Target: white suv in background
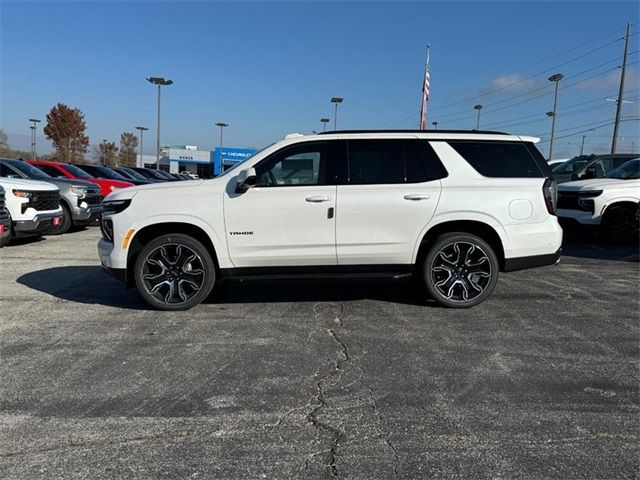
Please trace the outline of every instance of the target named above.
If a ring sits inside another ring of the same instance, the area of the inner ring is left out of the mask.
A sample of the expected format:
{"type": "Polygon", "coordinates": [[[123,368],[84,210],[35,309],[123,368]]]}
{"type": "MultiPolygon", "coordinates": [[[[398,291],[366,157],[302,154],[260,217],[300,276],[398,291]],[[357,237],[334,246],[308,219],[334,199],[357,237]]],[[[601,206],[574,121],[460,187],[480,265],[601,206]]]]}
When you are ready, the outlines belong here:
{"type": "Polygon", "coordinates": [[[558,193],[558,215],[561,219],[576,222],[580,224],[598,226],[604,229],[603,233],[608,236],[611,240],[625,242],[631,240],[637,236],[637,226],[636,215],[640,198],[640,159],[635,159],[627,162],[609,173],[605,178],[577,181],[561,184],[558,193]]]}
{"type": "Polygon", "coordinates": [[[282,275],[399,274],[414,273],[423,280],[426,292],[440,304],[451,307],[469,307],[484,301],[495,288],[499,272],[557,263],[563,234],[555,215],[556,186],[547,163],[533,144],[539,139],[493,132],[463,131],[340,131],[308,136],[291,134],[214,179],[140,186],[115,192],[105,198],[99,254],[103,267],[129,285],[135,285],[144,299],[154,307],[166,310],[188,309],[204,300],[218,280],[227,276],[282,275]]]}

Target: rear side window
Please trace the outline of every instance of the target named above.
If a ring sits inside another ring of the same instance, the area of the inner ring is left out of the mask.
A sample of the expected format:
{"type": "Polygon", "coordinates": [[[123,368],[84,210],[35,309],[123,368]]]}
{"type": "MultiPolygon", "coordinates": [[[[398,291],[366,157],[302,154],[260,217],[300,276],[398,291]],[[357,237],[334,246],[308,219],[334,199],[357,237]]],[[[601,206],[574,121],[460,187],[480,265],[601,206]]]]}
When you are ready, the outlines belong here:
{"type": "Polygon", "coordinates": [[[426,142],[418,140],[390,139],[386,140],[348,140],[347,184],[387,184],[420,183],[445,177],[447,173],[430,145],[426,142]]]}
{"type": "Polygon", "coordinates": [[[466,141],[448,141],[449,145],[453,148],[480,174],[487,177],[544,177],[549,176],[535,157],[535,152],[532,153],[526,144],[522,142],[488,142],[466,141]]]}

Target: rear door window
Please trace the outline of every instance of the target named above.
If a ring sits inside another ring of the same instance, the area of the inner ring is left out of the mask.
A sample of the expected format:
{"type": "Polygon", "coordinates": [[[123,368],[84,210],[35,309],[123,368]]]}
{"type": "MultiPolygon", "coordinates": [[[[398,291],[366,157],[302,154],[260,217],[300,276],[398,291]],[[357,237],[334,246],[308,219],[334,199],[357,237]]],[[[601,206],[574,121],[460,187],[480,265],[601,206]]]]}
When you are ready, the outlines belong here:
{"type": "Polygon", "coordinates": [[[480,174],[487,177],[511,178],[516,177],[542,177],[549,176],[551,172],[547,174],[543,168],[524,142],[502,142],[480,141],[448,141],[449,145],[458,153],[480,174]]]}

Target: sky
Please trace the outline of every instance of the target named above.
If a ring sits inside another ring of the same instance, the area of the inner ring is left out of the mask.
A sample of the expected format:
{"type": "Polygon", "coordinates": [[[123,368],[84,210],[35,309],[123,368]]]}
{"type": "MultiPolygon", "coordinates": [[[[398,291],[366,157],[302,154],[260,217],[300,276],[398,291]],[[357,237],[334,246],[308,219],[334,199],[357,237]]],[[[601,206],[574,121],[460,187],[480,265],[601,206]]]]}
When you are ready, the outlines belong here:
{"type": "MultiPolygon", "coordinates": [[[[480,127],[542,137],[539,147],[546,155],[552,121],[544,114],[553,108],[553,85],[546,77],[557,72],[566,76],[560,83],[554,158],[570,157],[578,153],[585,134],[585,153],[609,151],[616,104],[605,99],[617,97],[627,21],[634,24],[630,41],[625,96],[632,103],[624,104],[618,152],[639,151],[640,85],[638,79],[639,15],[637,2],[518,1],[432,2],[271,2],[158,1],[128,2],[76,1],[72,2],[0,0],[0,127],[8,134],[11,147],[29,150],[29,118],[44,118],[57,101],[80,109],[85,115],[88,135],[94,145],[105,139],[118,143],[120,134],[140,125],[151,128],[144,137],[145,154],[155,153],[156,90],[144,77],[162,76],[175,82],[162,90],[161,142],[210,149],[219,144],[218,121],[230,124],[223,135],[225,146],[261,148],[292,132],[310,133],[322,129],[321,117],[334,118],[330,97],[344,97],[338,112],[338,129],[391,128],[418,128],[426,45],[431,44],[431,96],[428,106],[428,124],[437,121],[439,128],[475,129],[477,104],[483,104],[480,127]]],[[[53,149],[42,133],[42,123],[38,131],[38,151],[43,154],[53,149]]]]}

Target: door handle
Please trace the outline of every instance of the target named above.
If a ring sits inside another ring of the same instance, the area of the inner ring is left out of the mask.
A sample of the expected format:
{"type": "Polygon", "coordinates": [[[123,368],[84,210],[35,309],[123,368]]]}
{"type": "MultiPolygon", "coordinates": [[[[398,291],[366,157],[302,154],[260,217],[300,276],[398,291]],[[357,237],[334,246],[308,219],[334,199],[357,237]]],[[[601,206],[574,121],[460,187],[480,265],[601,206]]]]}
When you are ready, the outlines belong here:
{"type": "Polygon", "coordinates": [[[306,197],[305,200],[307,202],[314,203],[318,203],[327,202],[332,200],[332,197],[326,196],[309,196],[311,197],[306,197]]]}
{"type": "Polygon", "coordinates": [[[403,197],[405,200],[416,201],[423,200],[427,200],[431,198],[428,194],[408,194],[403,197]]]}

